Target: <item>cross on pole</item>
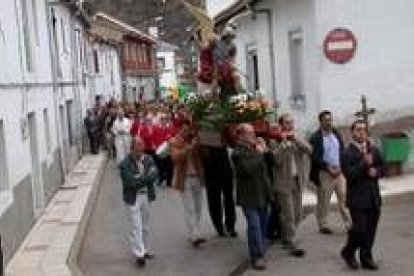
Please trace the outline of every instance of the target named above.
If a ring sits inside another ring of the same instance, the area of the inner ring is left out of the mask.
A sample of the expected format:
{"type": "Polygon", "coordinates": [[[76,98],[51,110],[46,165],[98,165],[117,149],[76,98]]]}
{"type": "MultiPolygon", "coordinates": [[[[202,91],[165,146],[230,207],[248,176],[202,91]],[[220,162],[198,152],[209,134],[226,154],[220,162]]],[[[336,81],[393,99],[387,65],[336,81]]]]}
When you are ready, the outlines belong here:
{"type": "Polygon", "coordinates": [[[369,127],[369,116],[375,113],[376,112],[375,108],[368,108],[367,105],[367,100],[365,95],[362,95],[361,98],[362,109],[361,110],[356,112],[355,115],[356,117],[361,118],[363,119],[366,124],[367,127],[369,127]]]}

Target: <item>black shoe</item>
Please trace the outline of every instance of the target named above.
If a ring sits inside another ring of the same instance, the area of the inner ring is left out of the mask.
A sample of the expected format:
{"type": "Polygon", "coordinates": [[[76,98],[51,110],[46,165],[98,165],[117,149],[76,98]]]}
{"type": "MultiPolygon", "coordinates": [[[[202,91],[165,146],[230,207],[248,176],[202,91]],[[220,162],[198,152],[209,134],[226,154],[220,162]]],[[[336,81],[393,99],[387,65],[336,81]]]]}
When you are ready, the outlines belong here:
{"type": "Polygon", "coordinates": [[[268,234],[267,237],[270,241],[275,242],[281,239],[281,235],[277,234],[268,234]]]}
{"type": "Polygon", "coordinates": [[[136,262],[139,267],[144,267],[146,265],[146,261],[145,257],[141,257],[137,258],[136,262]]]}
{"type": "Polygon", "coordinates": [[[359,266],[355,258],[355,256],[352,256],[345,251],[345,249],[344,248],[341,252],[341,256],[345,262],[348,266],[350,268],[353,270],[357,270],[359,267],[359,266]]]}
{"type": "Polygon", "coordinates": [[[203,238],[199,238],[195,240],[192,242],[194,248],[199,248],[201,244],[205,243],[206,241],[207,240],[203,238]]]}
{"type": "Polygon", "coordinates": [[[290,253],[290,255],[296,257],[300,258],[305,256],[306,253],[304,249],[296,248],[294,249],[292,249],[290,253]]]}
{"type": "Polygon", "coordinates": [[[234,230],[230,230],[232,231],[228,231],[228,233],[230,236],[230,237],[234,238],[238,237],[238,235],[236,231],[234,230]]]}
{"type": "Polygon", "coordinates": [[[368,270],[372,270],[374,271],[378,270],[379,267],[378,266],[372,259],[370,260],[361,260],[361,267],[368,270]]]}
{"type": "Polygon", "coordinates": [[[221,237],[222,238],[227,236],[225,234],[224,231],[218,231],[218,237],[221,237]]]}
{"type": "Polygon", "coordinates": [[[147,252],[144,256],[144,258],[148,260],[153,259],[155,258],[154,254],[148,253],[147,252]]]}
{"type": "Polygon", "coordinates": [[[289,250],[293,250],[295,249],[295,245],[292,242],[282,241],[282,249],[289,250]]]}
{"type": "Polygon", "coordinates": [[[326,227],[322,227],[319,231],[321,234],[332,235],[333,233],[333,232],[330,228],[326,227]]]}
{"type": "Polygon", "coordinates": [[[266,264],[264,260],[262,259],[258,259],[253,261],[252,262],[251,267],[255,270],[261,271],[266,270],[266,264]]]}

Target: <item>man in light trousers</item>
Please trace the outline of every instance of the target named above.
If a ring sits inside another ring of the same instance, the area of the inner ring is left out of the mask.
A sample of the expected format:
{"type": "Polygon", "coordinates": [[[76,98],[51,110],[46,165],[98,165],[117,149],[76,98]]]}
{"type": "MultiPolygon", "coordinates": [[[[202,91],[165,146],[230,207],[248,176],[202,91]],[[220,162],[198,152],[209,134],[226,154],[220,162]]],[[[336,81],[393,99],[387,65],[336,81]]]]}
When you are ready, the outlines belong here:
{"type": "Polygon", "coordinates": [[[317,217],[320,233],[325,234],[331,234],[333,233],[327,222],[328,212],[331,196],[335,191],[338,201],[338,205],[346,230],[351,226],[351,220],[348,209],[346,207],[346,180],[341,170],[341,157],[344,146],[343,141],[339,133],[333,126],[332,112],[324,110],[319,115],[320,128],[314,133],[310,139],[310,143],[313,149],[312,156],[312,163],[310,177],[312,181],[317,187],[317,217]]]}
{"type": "Polygon", "coordinates": [[[158,180],[158,171],[152,157],[143,153],[144,149],[144,144],[141,138],[135,137],[131,145],[131,151],[119,165],[123,189],[123,199],[126,205],[128,218],[130,226],[130,234],[129,238],[132,251],[137,260],[137,264],[141,267],[145,266],[146,260],[154,258],[150,252],[149,248],[150,230],[150,226],[149,222],[150,216],[150,202],[155,200],[155,185],[158,180]]]}
{"type": "Polygon", "coordinates": [[[173,186],[180,192],[182,197],[186,222],[190,241],[195,249],[207,241],[202,235],[201,223],[202,217],[203,183],[203,172],[200,154],[199,144],[197,136],[194,130],[189,122],[184,122],[176,136],[169,141],[169,145],[171,157],[174,163],[174,175],[173,186]]]}
{"type": "Polygon", "coordinates": [[[306,183],[307,179],[306,167],[307,155],[312,152],[312,148],[305,140],[300,138],[294,131],[294,122],[292,116],[285,114],[279,117],[279,124],[282,130],[281,137],[278,141],[272,142],[271,148],[275,158],[275,188],[280,210],[280,214],[282,230],[282,236],[283,248],[289,250],[291,255],[297,257],[304,257],[305,251],[298,247],[296,236],[296,230],[301,220],[302,214],[302,203],[303,189],[306,183]]]}

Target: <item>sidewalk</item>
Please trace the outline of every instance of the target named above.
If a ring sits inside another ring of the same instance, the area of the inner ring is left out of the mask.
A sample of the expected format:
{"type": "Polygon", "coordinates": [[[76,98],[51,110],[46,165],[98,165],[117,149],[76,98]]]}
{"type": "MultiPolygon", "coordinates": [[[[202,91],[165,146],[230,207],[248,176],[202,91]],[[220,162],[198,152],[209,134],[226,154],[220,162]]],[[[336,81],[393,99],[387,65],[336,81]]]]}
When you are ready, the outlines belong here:
{"type": "Polygon", "coordinates": [[[57,192],[20,247],[6,268],[6,276],[54,276],[79,275],[79,271],[77,270],[76,259],[80,243],[82,242],[86,223],[95,199],[96,192],[98,187],[101,182],[101,178],[107,155],[103,153],[99,155],[88,155],[82,158],[76,166],[74,170],[68,175],[64,184],[57,192]]]}
{"type": "MultiPolygon", "coordinates": [[[[405,175],[396,177],[388,178],[380,180],[380,190],[383,201],[385,205],[395,203],[397,203],[401,201],[405,201],[410,199],[414,199],[414,174],[405,175]]],[[[316,204],[317,200],[315,193],[307,189],[304,194],[303,200],[303,204],[305,209],[313,208],[316,204]]],[[[338,203],[336,197],[332,197],[332,204],[338,203]]]]}

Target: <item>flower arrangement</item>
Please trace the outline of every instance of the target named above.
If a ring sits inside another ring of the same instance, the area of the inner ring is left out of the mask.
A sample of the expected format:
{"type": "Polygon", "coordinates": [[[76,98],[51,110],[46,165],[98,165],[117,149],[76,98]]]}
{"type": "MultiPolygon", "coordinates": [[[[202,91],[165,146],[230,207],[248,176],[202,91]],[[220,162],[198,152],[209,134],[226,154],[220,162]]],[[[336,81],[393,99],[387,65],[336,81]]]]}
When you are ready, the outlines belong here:
{"type": "Polygon", "coordinates": [[[266,117],[275,111],[275,108],[271,101],[263,97],[250,97],[246,95],[238,95],[227,101],[220,101],[219,99],[212,97],[205,97],[200,96],[190,100],[187,105],[192,114],[194,122],[202,129],[213,130],[221,132],[225,126],[243,123],[251,123],[255,126],[263,128],[263,124],[259,123],[266,123],[266,117]]]}

